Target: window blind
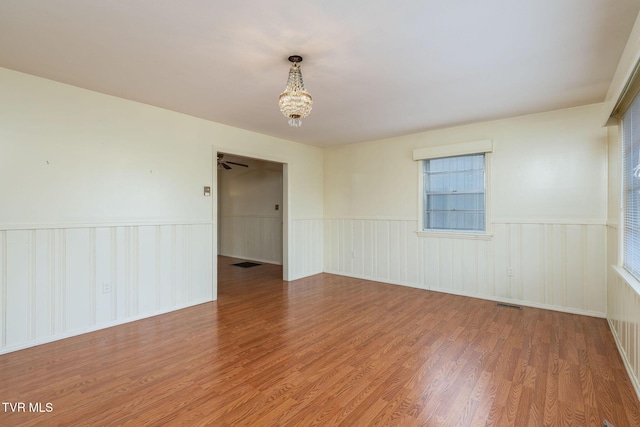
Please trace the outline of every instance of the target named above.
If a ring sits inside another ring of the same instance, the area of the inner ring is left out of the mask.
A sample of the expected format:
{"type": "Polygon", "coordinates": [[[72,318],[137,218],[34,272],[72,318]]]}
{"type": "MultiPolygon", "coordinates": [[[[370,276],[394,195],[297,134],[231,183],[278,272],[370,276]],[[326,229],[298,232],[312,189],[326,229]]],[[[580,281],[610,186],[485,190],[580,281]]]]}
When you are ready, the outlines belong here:
{"type": "Polygon", "coordinates": [[[623,197],[624,209],[623,252],[623,267],[633,275],[636,279],[640,280],[640,97],[637,96],[624,114],[622,121],[623,165],[623,197]]]}
{"type": "Polygon", "coordinates": [[[429,230],[485,231],[485,154],[474,154],[470,155],[424,160],[424,200],[425,204],[424,219],[424,229],[429,230]]]}

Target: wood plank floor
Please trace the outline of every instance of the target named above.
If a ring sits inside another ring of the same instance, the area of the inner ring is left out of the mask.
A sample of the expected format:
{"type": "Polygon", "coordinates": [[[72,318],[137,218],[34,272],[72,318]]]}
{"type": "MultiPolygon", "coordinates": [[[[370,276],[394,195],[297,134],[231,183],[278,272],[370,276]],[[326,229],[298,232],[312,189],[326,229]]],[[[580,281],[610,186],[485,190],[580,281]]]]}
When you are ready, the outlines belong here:
{"type": "Polygon", "coordinates": [[[221,257],[218,301],[0,356],[0,401],[17,402],[51,404],[53,412],[7,412],[0,406],[0,425],[68,425],[101,426],[107,425],[322,426],[414,425],[419,426],[541,426],[546,425],[601,426],[606,418],[616,427],[640,426],[640,407],[605,320],[530,308],[519,310],[498,307],[493,302],[324,274],[290,283],[281,281],[281,267],[268,265],[244,269],[229,266],[233,260],[221,257]]]}

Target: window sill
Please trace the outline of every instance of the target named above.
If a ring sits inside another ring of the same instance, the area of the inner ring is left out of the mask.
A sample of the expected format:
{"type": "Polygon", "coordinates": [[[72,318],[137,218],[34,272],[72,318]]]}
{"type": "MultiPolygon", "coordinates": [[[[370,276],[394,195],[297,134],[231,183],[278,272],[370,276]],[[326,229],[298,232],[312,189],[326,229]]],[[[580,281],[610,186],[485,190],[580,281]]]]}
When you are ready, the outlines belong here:
{"type": "Polygon", "coordinates": [[[467,233],[451,231],[452,232],[442,231],[416,231],[416,234],[420,237],[445,238],[457,239],[478,240],[487,240],[487,241],[492,239],[492,234],[478,233],[467,233]]]}
{"type": "Polygon", "coordinates": [[[640,296],[640,282],[623,267],[619,265],[612,265],[613,268],[622,279],[640,296]]]}

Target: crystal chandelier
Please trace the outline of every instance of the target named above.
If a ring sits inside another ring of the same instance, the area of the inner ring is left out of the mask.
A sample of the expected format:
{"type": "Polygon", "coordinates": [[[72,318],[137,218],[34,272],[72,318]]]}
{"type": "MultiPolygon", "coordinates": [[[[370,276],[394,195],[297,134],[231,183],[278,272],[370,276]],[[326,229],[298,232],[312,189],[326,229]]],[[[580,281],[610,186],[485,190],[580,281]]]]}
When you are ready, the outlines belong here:
{"type": "Polygon", "coordinates": [[[302,123],[301,119],[307,117],[311,111],[312,107],[312,97],[305,89],[300,67],[298,63],[302,62],[302,56],[294,55],[287,58],[293,64],[290,69],[286,88],[284,92],[280,94],[279,101],[280,110],[289,120],[289,125],[293,127],[300,127],[302,123]]]}

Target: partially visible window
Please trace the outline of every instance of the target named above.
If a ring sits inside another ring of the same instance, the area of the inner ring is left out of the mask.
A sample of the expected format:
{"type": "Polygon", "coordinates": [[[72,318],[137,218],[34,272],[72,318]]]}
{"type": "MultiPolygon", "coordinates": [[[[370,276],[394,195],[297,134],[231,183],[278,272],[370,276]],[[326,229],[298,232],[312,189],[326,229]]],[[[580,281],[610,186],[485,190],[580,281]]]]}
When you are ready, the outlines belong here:
{"type": "Polygon", "coordinates": [[[476,232],[485,232],[485,180],[485,153],[423,160],[424,216],[424,230],[476,232]]]}
{"type": "Polygon", "coordinates": [[[623,188],[624,218],[623,241],[623,267],[629,271],[633,276],[640,280],[640,97],[636,97],[624,114],[622,121],[623,165],[623,188]]]}

